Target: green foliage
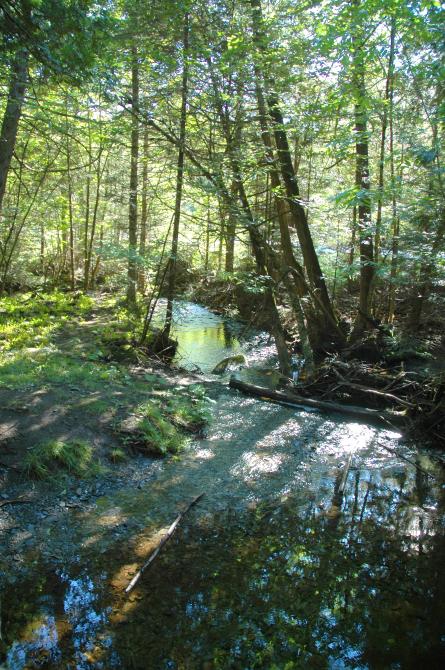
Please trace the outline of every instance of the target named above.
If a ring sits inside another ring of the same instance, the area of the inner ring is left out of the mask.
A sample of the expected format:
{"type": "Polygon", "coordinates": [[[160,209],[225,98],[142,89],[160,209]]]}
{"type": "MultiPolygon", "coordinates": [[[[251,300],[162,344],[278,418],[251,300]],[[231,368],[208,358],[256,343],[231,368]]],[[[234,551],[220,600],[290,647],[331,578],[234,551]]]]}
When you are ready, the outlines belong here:
{"type": "Polygon", "coordinates": [[[22,294],[12,297],[0,298],[0,332],[1,352],[38,346],[40,347],[48,345],[51,337],[63,324],[69,317],[82,317],[89,312],[93,303],[91,297],[81,294],[70,294],[57,291],[53,293],[22,294]]]}
{"type": "Polygon", "coordinates": [[[114,448],[109,451],[109,456],[110,461],[116,464],[122,463],[126,461],[128,457],[126,452],[123,449],[119,448],[114,448]]]}
{"type": "Polygon", "coordinates": [[[145,447],[151,453],[164,456],[170,453],[175,454],[185,446],[188,440],[184,434],[174,426],[172,422],[165,416],[160,407],[155,404],[150,402],[139,407],[139,413],[141,417],[137,424],[137,429],[139,434],[138,441],[141,436],[145,447]]]}
{"type": "Polygon", "coordinates": [[[168,398],[163,409],[172,421],[189,430],[195,431],[203,429],[210,420],[211,416],[208,399],[206,393],[205,388],[198,384],[187,386],[187,391],[175,394],[168,398]]]}
{"type": "Polygon", "coordinates": [[[86,477],[98,474],[100,470],[100,466],[93,458],[93,450],[91,445],[84,441],[80,440],[75,440],[66,442],[58,440],[42,442],[29,450],[24,460],[24,468],[28,475],[41,479],[55,477],[61,474],[65,473],[79,477],[86,477]]]}
{"type": "Polygon", "coordinates": [[[199,385],[193,385],[186,390],[165,388],[167,389],[155,391],[155,398],[139,406],[135,414],[136,423],[123,431],[127,434],[124,439],[127,443],[150,453],[163,456],[178,453],[188,442],[190,438],[187,434],[195,433],[203,429],[210,419],[208,400],[205,394],[205,389],[199,385]]]}
{"type": "Polygon", "coordinates": [[[234,284],[241,285],[246,292],[259,295],[263,294],[267,286],[270,285],[271,279],[268,275],[260,275],[254,272],[242,271],[237,271],[239,272],[226,273],[232,280],[234,284]]]}

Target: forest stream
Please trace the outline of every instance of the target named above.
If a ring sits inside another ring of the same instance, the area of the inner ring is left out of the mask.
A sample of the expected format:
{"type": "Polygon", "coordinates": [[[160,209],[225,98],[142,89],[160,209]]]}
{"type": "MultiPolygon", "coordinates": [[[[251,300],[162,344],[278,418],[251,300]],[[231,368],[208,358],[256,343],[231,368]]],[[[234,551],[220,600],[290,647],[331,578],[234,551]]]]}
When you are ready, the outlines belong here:
{"type": "Polygon", "coordinates": [[[1,634],[7,646],[3,669],[16,670],[31,668],[194,670],[261,668],[287,670],[304,668],[359,669],[440,668],[443,656],[445,602],[442,525],[445,500],[443,469],[433,451],[403,441],[397,432],[307,410],[297,410],[240,394],[227,386],[228,373],[220,378],[210,373],[220,360],[232,354],[245,354],[248,367],[244,374],[264,384],[274,384],[273,350],[265,333],[246,334],[243,324],[216,315],[198,305],[183,302],[176,306],[173,336],[178,339],[177,373],[183,384],[197,382],[182,369],[204,372],[201,381],[211,401],[212,419],[203,439],[195,439],[180,456],[163,460],[135,459],[128,482],[118,488],[104,487],[88,510],[64,510],[40,526],[40,543],[47,546],[46,554],[34,548],[9,581],[1,598],[1,634]],[[189,513],[128,597],[123,590],[180,511],[200,493],[205,494],[189,513]]]}

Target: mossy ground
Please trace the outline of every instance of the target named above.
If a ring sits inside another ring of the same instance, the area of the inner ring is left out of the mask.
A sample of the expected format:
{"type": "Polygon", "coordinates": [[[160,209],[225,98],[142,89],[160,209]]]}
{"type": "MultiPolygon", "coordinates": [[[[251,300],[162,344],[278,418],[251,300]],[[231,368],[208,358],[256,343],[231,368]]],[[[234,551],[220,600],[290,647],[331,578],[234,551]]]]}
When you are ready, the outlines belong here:
{"type": "Polygon", "coordinates": [[[91,449],[91,462],[119,463],[130,441],[115,428],[126,416],[137,415],[151,452],[160,455],[178,452],[187,442],[187,433],[200,430],[208,419],[204,391],[197,386],[178,387],[173,380],[157,370],[147,357],[131,356],[131,343],[138,325],[134,317],[123,309],[116,298],[77,294],[54,293],[37,295],[25,294],[0,300],[0,418],[2,429],[0,437],[0,460],[25,474],[40,477],[48,472],[52,475],[56,465],[79,476],[85,476],[89,468],[63,462],[66,450],[56,448],[51,458],[51,448],[59,445],[88,444],[91,449]],[[127,343],[119,350],[130,353],[119,361],[115,355],[116,341],[127,343]]]}

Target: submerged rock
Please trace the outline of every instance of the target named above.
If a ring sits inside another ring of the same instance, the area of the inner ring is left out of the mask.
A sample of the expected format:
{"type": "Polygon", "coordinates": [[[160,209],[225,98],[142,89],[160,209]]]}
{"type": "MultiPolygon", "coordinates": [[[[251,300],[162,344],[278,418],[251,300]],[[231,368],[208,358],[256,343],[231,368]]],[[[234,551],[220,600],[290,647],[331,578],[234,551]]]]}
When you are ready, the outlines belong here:
{"type": "Polygon", "coordinates": [[[212,370],[212,374],[221,374],[226,371],[227,368],[235,364],[244,365],[246,364],[246,359],[244,355],[238,354],[225,358],[218,363],[212,370]]]}

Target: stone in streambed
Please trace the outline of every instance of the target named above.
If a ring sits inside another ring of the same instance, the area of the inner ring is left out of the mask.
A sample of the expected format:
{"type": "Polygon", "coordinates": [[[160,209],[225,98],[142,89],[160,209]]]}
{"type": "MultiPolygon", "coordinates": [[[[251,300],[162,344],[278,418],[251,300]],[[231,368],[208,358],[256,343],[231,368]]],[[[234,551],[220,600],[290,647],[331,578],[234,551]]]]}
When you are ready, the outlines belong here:
{"type": "Polygon", "coordinates": [[[246,365],[246,359],[244,355],[240,354],[239,355],[235,355],[225,358],[216,365],[212,370],[212,374],[221,374],[226,371],[227,368],[235,364],[242,365],[246,365]]]}

